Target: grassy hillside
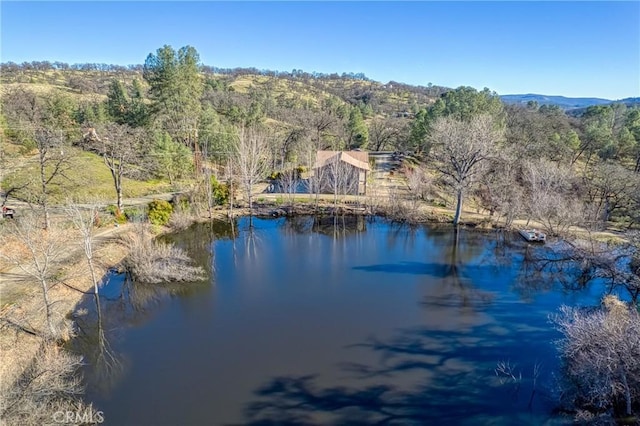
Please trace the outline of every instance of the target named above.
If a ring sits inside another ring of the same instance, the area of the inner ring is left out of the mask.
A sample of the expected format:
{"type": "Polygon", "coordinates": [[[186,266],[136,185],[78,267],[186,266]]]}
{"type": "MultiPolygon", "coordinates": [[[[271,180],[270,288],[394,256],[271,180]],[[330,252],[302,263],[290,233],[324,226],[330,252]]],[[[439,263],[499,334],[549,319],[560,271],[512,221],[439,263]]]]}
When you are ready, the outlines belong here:
{"type": "MultiPolygon", "coordinates": [[[[397,112],[414,110],[432,103],[446,88],[435,86],[425,87],[413,86],[395,82],[383,83],[340,76],[315,78],[307,74],[301,76],[252,74],[245,72],[231,72],[225,74],[203,73],[203,78],[222,83],[227,91],[246,96],[255,96],[255,92],[266,92],[281,105],[291,105],[292,101],[312,108],[319,107],[323,99],[332,98],[346,104],[353,104],[363,103],[371,105],[373,112],[391,116],[397,112]]],[[[130,86],[134,79],[143,81],[141,67],[130,69],[123,67],[112,67],[116,70],[45,69],[47,70],[26,69],[4,65],[0,77],[0,81],[5,90],[14,87],[23,87],[43,94],[57,89],[78,97],[79,101],[98,95],[91,99],[103,99],[112,80],[116,79],[130,86]]]]}
{"type": "MultiPolygon", "coordinates": [[[[80,201],[88,201],[96,199],[116,202],[116,194],[110,172],[101,158],[95,154],[77,149],[72,149],[69,153],[69,165],[63,176],[57,179],[51,184],[51,202],[57,203],[63,201],[68,197],[72,197],[80,201]]],[[[21,166],[15,171],[7,175],[2,182],[2,188],[6,191],[17,187],[21,188],[13,195],[18,199],[30,199],[30,194],[37,193],[39,174],[38,163],[34,153],[23,155],[11,148],[11,144],[6,144],[10,151],[7,155],[13,162],[20,162],[21,166]]],[[[123,184],[123,195],[127,198],[133,198],[156,193],[169,192],[171,188],[167,181],[142,181],[125,178],[123,184]]]]}

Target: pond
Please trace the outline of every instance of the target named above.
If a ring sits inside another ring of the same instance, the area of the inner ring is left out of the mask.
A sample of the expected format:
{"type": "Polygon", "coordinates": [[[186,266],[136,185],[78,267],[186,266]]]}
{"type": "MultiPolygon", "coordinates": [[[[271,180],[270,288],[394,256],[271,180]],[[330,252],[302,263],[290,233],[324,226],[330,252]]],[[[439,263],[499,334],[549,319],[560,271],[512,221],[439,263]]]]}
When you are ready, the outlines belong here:
{"type": "Polygon", "coordinates": [[[597,282],[581,290],[569,289],[575,271],[568,269],[545,270],[530,260],[538,255],[552,259],[553,245],[539,246],[529,244],[516,234],[423,226],[413,227],[360,217],[318,219],[297,217],[270,220],[256,219],[252,230],[246,218],[233,223],[200,224],[166,238],[184,249],[207,271],[208,279],[202,282],[166,285],[146,285],[126,282],[122,276],[113,275],[103,289],[97,316],[94,298],[88,298],[78,307],[77,322],[80,331],[72,348],[85,356],[86,399],[103,411],[107,425],[267,424],[556,424],[562,420],[553,414],[553,376],[559,366],[552,340],[560,337],[548,320],[561,304],[595,305],[603,292],[597,282]],[[498,362],[509,368],[496,374],[498,362]]]}

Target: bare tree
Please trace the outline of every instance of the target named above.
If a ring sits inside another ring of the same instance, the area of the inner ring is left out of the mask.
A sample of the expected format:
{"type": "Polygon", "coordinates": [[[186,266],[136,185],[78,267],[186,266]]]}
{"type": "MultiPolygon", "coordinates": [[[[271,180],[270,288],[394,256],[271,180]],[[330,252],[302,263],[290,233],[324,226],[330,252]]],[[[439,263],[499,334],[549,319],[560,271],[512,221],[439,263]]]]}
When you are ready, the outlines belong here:
{"type": "Polygon", "coordinates": [[[457,201],[455,216],[453,221],[455,225],[459,224],[465,194],[477,181],[484,171],[489,159],[495,150],[496,142],[502,137],[501,132],[497,130],[493,118],[487,115],[480,115],[472,118],[467,122],[457,120],[451,117],[441,117],[433,124],[431,137],[433,146],[430,154],[436,168],[456,193],[457,201]]]}
{"type": "Polygon", "coordinates": [[[102,156],[105,164],[109,169],[111,173],[117,197],[117,208],[122,212],[123,186],[123,181],[124,177],[130,175],[142,161],[143,154],[144,133],[139,129],[135,129],[125,125],[120,125],[111,123],[100,129],[90,128],[83,136],[83,141],[86,147],[102,156]]]}
{"type": "Polygon", "coordinates": [[[432,178],[425,168],[422,166],[409,167],[405,166],[403,172],[406,177],[409,189],[415,198],[425,201],[431,189],[432,183],[432,178]]]}
{"type": "Polygon", "coordinates": [[[268,161],[269,149],[269,143],[267,135],[261,130],[255,127],[241,127],[238,132],[238,136],[235,141],[233,153],[234,164],[234,168],[247,197],[249,206],[251,216],[253,212],[253,186],[264,179],[269,169],[268,161]]]}
{"type": "Polygon", "coordinates": [[[53,228],[43,231],[34,215],[27,214],[12,223],[9,229],[9,237],[15,239],[17,247],[11,250],[4,250],[0,255],[5,260],[21,270],[24,274],[36,280],[41,287],[47,330],[39,332],[47,339],[55,339],[59,334],[55,319],[53,318],[52,303],[50,292],[59,262],[66,249],[63,231],[53,228]]]}
{"type": "Polygon", "coordinates": [[[541,159],[529,162],[524,166],[524,181],[527,188],[529,217],[541,223],[547,232],[554,235],[565,234],[571,226],[585,225],[588,210],[572,189],[572,175],[570,170],[548,160],[541,159]]]}
{"type": "Polygon", "coordinates": [[[51,196],[59,190],[65,179],[69,178],[65,175],[71,166],[70,161],[71,157],[69,147],[65,145],[63,132],[46,127],[42,127],[35,129],[29,129],[29,140],[33,140],[38,151],[36,158],[37,162],[37,172],[31,176],[10,178],[3,182],[3,187],[5,188],[4,201],[11,195],[28,203],[32,206],[38,206],[42,215],[44,229],[48,229],[51,224],[50,212],[51,196]]]}
{"type": "Polygon", "coordinates": [[[227,166],[225,169],[225,178],[229,187],[229,202],[228,217],[233,219],[233,208],[236,188],[235,187],[235,177],[233,163],[233,159],[229,158],[227,161],[227,166]]]}
{"type": "Polygon", "coordinates": [[[50,228],[50,219],[49,198],[52,186],[56,185],[59,178],[64,176],[65,172],[70,168],[68,151],[63,145],[63,138],[62,133],[48,128],[42,128],[35,131],[35,139],[38,150],[39,182],[39,190],[36,197],[36,202],[42,209],[44,217],[44,229],[50,228]]]}
{"type": "Polygon", "coordinates": [[[609,220],[612,213],[619,209],[628,208],[632,203],[633,194],[640,192],[640,175],[626,169],[617,163],[607,163],[597,164],[593,166],[591,176],[586,181],[588,200],[594,204],[596,216],[592,219],[605,223],[609,220]]]}
{"type": "Polygon", "coordinates": [[[96,268],[94,260],[94,255],[95,237],[94,230],[99,211],[99,207],[98,203],[90,203],[84,208],[72,201],[68,201],[65,209],[68,216],[71,220],[75,228],[79,231],[81,239],[81,243],[94,288],[94,292],[98,297],[100,280],[98,280],[96,268]]]}
{"type": "Polygon", "coordinates": [[[295,199],[295,195],[297,190],[297,186],[299,181],[299,171],[290,164],[285,164],[285,170],[279,173],[278,184],[280,185],[280,189],[286,194],[289,203],[289,207],[292,207],[295,199]]]}
{"type": "Polygon", "coordinates": [[[324,180],[323,186],[329,189],[334,197],[334,212],[337,208],[338,195],[345,195],[353,193],[358,194],[358,171],[351,165],[341,160],[341,152],[328,160],[325,166],[321,167],[325,170],[322,172],[324,180]]]}
{"type": "Polygon", "coordinates": [[[606,296],[601,307],[593,311],[563,306],[559,314],[552,319],[563,336],[557,345],[564,364],[563,394],[573,408],[592,410],[599,412],[605,412],[611,409],[620,409],[626,415],[631,415],[634,409],[640,409],[640,322],[640,315],[635,308],[624,303],[613,296],[606,296]]]}
{"type": "Polygon", "coordinates": [[[212,166],[209,162],[209,143],[208,138],[204,138],[202,150],[203,158],[205,164],[203,164],[203,180],[204,188],[207,200],[208,216],[209,219],[212,219],[213,198],[212,175],[212,166]]]}
{"type": "MultiPolygon", "coordinates": [[[[317,213],[319,202],[319,194],[321,193],[322,187],[324,180],[324,168],[318,167],[313,169],[313,171],[305,182],[307,190],[311,197],[315,197],[315,210],[317,213]]],[[[309,164],[314,164],[310,159],[309,164]]]]}
{"type": "Polygon", "coordinates": [[[331,130],[333,126],[337,124],[337,119],[328,111],[323,110],[316,114],[312,114],[309,118],[309,125],[313,132],[312,140],[316,150],[320,150],[326,147],[327,143],[323,141],[325,134],[331,130]]]}
{"type": "Polygon", "coordinates": [[[388,148],[396,145],[396,140],[402,135],[402,126],[403,122],[399,119],[392,119],[388,118],[384,119],[378,118],[374,118],[369,126],[370,146],[375,151],[379,151],[385,148],[388,148]]]}
{"type": "Polygon", "coordinates": [[[521,171],[520,165],[516,158],[508,153],[502,153],[493,159],[489,172],[485,175],[478,193],[484,207],[489,210],[490,216],[493,217],[497,213],[496,221],[498,222],[503,218],[505,227],[510,227],[515,219],[523,212],[523,204],[524,192],[519,182],[521,171]]]}

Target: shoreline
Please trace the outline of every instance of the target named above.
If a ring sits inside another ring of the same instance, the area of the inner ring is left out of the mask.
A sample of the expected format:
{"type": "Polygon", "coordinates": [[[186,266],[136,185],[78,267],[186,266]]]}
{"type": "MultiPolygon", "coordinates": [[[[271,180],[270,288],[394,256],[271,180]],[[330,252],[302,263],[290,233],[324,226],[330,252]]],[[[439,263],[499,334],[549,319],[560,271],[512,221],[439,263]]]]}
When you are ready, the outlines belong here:
{"type": "MultiPolygon", "coordinates": [[[[337,214],[343,216],[376,216],[391,221],[408,225],[453,225],[447,209],[428,206],[423,206],[408,217],[402,215],[402,211],[392,212],[387,206],[341,205],[336,206],[332,203],[321,203],[317,205],[309,203],[294,203],[287,205],[261,202],[254,204],[253,217],[268,219],[301,216],[311,216],[330,217],[337,214]]],[[[93,288],[86,262],[80,249],[75,249],[62,263],[61,270],[66,278],[52,288],[54,298],[56,305],[56,325],[67,330],[61,342],[65,342],[75,338],[71,330],[75,330],[73,319],[77,308],[85,296],[94,294],[93,288]]],[[[0,346],[5,362],[0,370],[2,378],[2,389],[10,389],[24,373],[27,367],[35,358],[41,345],[38,337],[29,336],[24,333],[4,331],[0,335],[0,346]],[[13,352],[20,355],[11,356],[13,352]]],[[[96,235],[97,243],[94,247],[101,283],[111,270],[121,268],[122,261],[129,254],[119,239],[133,229],[133,224],[128,223],[102,231],[96,235]]],[[[227,207],[214,209],[210,218],[207,210],[201,211],[199,215],[189,215],[185,226],[179,228],[166,226],[155,228],[154,238],[185,229],[196,223],[204,223],[214,220],[226,220],[245,217],[250,214],[248,207],[239,206],[230,211],[227,207]]],[[[486,214],[465,212],[460,227],[480,231],[510,231],[518,228],[517,221],[509,228],[495,225],[493,219],[486,214]]],[[[31,284],[32,290],[16,296],[16,300],[2,307],[3,315],[9,309],[20,311],[36,311],[42,296],[38,291],[37,286],[31,284]]],[[[604,232],[607,238],[621,238],[609,232],[604,232]]],[[[2,285],[2,297],[6,296],[6,286],[2,285]]]]}

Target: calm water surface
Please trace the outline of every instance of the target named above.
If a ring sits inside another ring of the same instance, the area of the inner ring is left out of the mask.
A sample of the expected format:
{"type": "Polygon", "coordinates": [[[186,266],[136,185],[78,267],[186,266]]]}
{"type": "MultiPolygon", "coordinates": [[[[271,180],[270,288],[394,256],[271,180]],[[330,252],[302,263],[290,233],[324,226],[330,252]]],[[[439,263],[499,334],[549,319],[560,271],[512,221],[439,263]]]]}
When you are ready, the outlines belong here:
{"type": "Polygon", "coordinates": [[[115,274],[103,290],[98,317],[94,298],[83,301],[77,320],[80,331],[74,349],[86,356],[87,399],[105,413],[106,425],[285,424],[452,424],[456,425],[555,424],[561,420],[553,415],[552,375],[558,364],[551,341],[559,337],[547,320],[560,304],[596,304],[602,290],[594,286],[581,291],[565,290],[559,277],[570,283],[572,271],[562,271],[563,276],[542,272],[529,260],[532,254],[552,256],[552,246],[531,246],[515,235],[428,227],[411,227],[355,218],[318,220],[301,218],[256,221],[252,232],[244,218],[233,227],[223,223],[197,225],[167,239],[184,248],[209,274],[204,282],[175,285],[144,285],[126,282],[115,274]],[[499,361],[508,361],[521,382],[500,380],[494,370],[499,361]],[[534,391],[534,365],[541,364],[534,391]]]}

